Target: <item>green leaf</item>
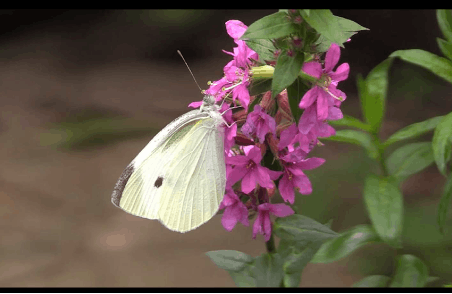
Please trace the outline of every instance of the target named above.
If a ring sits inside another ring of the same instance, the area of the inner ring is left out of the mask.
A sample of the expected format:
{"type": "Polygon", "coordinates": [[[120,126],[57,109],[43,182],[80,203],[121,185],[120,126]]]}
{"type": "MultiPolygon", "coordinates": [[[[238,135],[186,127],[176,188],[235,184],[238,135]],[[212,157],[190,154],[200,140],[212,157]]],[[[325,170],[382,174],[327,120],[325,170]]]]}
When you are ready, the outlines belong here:
{"type": "Polygon", "coordinates": [[[277,12],[259,19],[249,26],[245,33],[242,35],[241,40],[254,39],[272,39],[284,37],[297,32],[297,26],[292,22],[290,20],[285,12],[281,11],[282,12],[277,12]]]}
{"type": "Polygon", "coordinates": [[[382,242],[378,235],[373,228],[369,225],[359,225],[355,227],[342,233],[337,237],[333,239],[329,240],[322,244],[322,245],[315,255],[311,262],[314,263],[328,263],[336,261],[343,258],[351,253],[355,250],[367,244],[378,242],[382,242]]]}
{"type": "Polygon", "coordinates": [[[388,284],[391,279],[392,278],[382,275],[372,275],[366,277],[352,285],[352,287],[387,287],[388,284]]]}
{"type": "Polygon", "coordinates": [[[445,38],[450,42],[452,42],[452,10],[441,9],[437,9],[437,18],[439,26],[445,38]]]}
{"type": "MultiPolygon", "coordinates": [[[[332,23],[324,25],[322,21],[322,14],[326,16],[329,19],[331,16],[327,9],[326,11],[321,11],[314,15],[316,19],[320,19],[319,25],[316,27],[313,26],[314,29],[321,34],[317,41],[315,43],[319,52],[324,52],[328,50],[331,45],[331,43],[335,43],[343,47],[343,43],[345,42],[351,37],[358,31],[363,30],[368,30],[367,28],[363,27],[356,23],[350,20],[337,16],[333,15],[334,19],[332,23]],[[333,37],[336,41],[332,41],[331,34],[333,37]]],[[[310,18],[311,13],[308,14],[309,10],[304,10],[304,14],[302,14],[305,19],[309,19],[308,24],[309,21],[314,22],[315,20],[310,18]]]]}
{"type": "Polygon", "coordinates": [[[389,174],[396,178],[398,181],[403,181],[411,175],[416,173],[422,170],[434,162],[433,151],[430,142],[419,142],[405,145],[401,147],[396,150],[387,158],[386,163],[389,174]]]}
{"type": "MultiPolygon", "coordinates": [[[[300,283],[302,271],[311,260],[320,247],[323,242],[291,242],[294,244],[291,248],[291,252],[285,259],[283,267],[285,275],[284,274],[283,282],[285,287],[298,287],[300,283]],[[299,245],[303,244],[303,246],[299,245]]],[[[281,242],[284,240],[282,238],[281,242]]]]}
{"type": "Polygon", "coordinates": [[[300,13],[303,18],[308,24],[329,41],[337,44],[343,47],[342,45],[348,38],[344,34],[342,28],[339,24],[338,19],[332,14],[330,10],[326,9],[318,9],[314,10],[310,10],[309,15],[305,10],[301,10],[300,13]]]}
{"type": "Polygon", "coordinates": [[[265,253],[255,259],[255,262],[253,270],[253,275],[256,281],[256,287],[279,287],[281,283],[283,276],[283,262],[281,258],[278,253],[265,253]]]}
{"type": "Polygon", "coordinates": [[[219,250],[217,251],[211,251],[206,253],[207,256],[219,267],[225,270],[230,271],[235,271],[237,272],[243,269],[247,265],[253,263],[253,257],[241,252],[233,250],[219,250]]]}
{"type": "MultiPolygon", "coordinates": [[[[300,241],[290,241],[286,239],[281,239],[278,248],[278,252],[284,261],[283,265],[284,273],[283,283],[285,287],[298,287],[300,283],[301,279],[301,275],[304,268],[311,260],[315,254],[319,249],[323,242],[324,241],[315,242],[311,242],[306,240],[300,241]]],[[[331,227],[332,219],[324,225],[329,228],[331,227]]]]}
{"type": "Polygon", "coordinates": [[[378,149],[370,135],[366,133],[360,131],[350,130],[340,130],[336,131],[336,135],[324,138],[322,139],[325,140],[344,142],[359,145],[365,148],[369,157],[375,159],[379,157],[378,149]]]}
{"type": "Polygon", "coordinates": [[[446,167],[447,169],[446,163],[450,160],[452,144],[452,112],[443,118],[437,126],[434,132],[432,140],[433,152],[436,164],[440,172],[446,177],[447,172],[446,167]]]}
{"type": "Polygon", "coordinates": [[[271,90],[272,79],[270,78],[259,78],[257,79],[252,79],[249,89],[250,96],[254,96],[268,91],[271,90]]]}
{"type": "Polygon", "coordinates": [[[424,287],[427,281],[429,275],[428,268],[422,260],[412,255],[407,254],[398,257],[397,260],[396,271],[392,281],[389,287],[424,287]]]}
{"type": "Polygon", "coordinates": [[[437,37],[437,42],[440,49],[444,56],[448,58],[450,60],[452,60],[452,42],[448,42],[442,39],[438,38],[437,37]]]}
{"type": "Polygon", "coordinates": [[[350,32],[356,32],[362,30],[369,30],[369,29],[362,26],[353,21],[339,16],[335,16],[339,26],[341,27],[343,31],[350,32]]]}
{"type": "Polygon", "coordinates": [[[383,145],[386,147],[393,143],[403,140],[408,139],[414,138],[424,134],[434,129],[445,116],[438,116],[421,122],[412,124],[401,129],[389,137],[383,145]]]}
{"type": "Polygon", "coordinates": [[[293,241],[301,241],[322,242],[328,239],[336,237],[338,233],[336,233],[326,226],[308,217],[299,214],[295,214],[284,218],[279,218],[275,221],[274,226],[274,230],[275,234],[281,238],[293,241]]]}
{"type": "Polygon", "coordinates": [[[348,115],[344,115],[342,119],[333,121],[329,121],[330,125],[339,126],[345,126],[357,128],[366,131],[370,131],[370,126],[367,124],[358,119],[348,115]]]}
{"type": "Polygon", "coordinates": [[[276,97],[276,95],[289,86],[296,80],[301,69],[303,64],[304,58],[304,54],[299,52],[294,52],[292,56],[288,56],[286,52],[282,52],[278,57],[276,65],[272,82],[272,98],[276,97]]]}
{"type": "Polygon", "coordinates": [[[218,267],[228,271],[237,286],[242,287],[255,287],[256,283],[254,279],[251,275],[252,267],[253,261],[254,263],[254,258],[244,253],[238,251],[230,250],[220,250],[216,251],[212,251],[205,253],[218,267]]]}
{"type": "Polygon", "coordinates": [[[449,210],[451,205],[452,193],[452,173],[448,178],[446,183],[444,186],[442,194],[438,208],[437,221],[441,232],[444,233],[444,228],[448,213],[449,210]]]}
{"type": "Polygon", "coordinates": [[[302,78],[297,78],[291,85],[287,87],[288,100],[289,104],[292,114],[297,122],[298,122],[303,112],[303,110],[298,107],[300,101],[303,95],[309,90],[307,86],[305,85],[301,79],[302,78]]]}
{"type": "Polygon", "coordinates": [[[245,41],[248,47],[249,47],[256,52],[257,52],[261,61],[270,60],[274,60],[275,58],[273,52],[275,48],[270,40],[264,39],[253,39],[245,41]]]}
{"type": "Polygon", "coordinates": [[[371,127],[375,134],[379,131],[385,111],[386,98],[388,83],[388,74],[390,66],[392,62],[392,58],[389,58],[377,65],[369,74],[365,80],[365,83],[359,76],[358,83],[363,114],[366,121],[371,127]]]}
{"type": "Polygon", "coordinates": [[[281,239],[280,244],[278,251],[283,259],[284,261],[284,273],[294,273],[298,272],[301,273],[305,266],[310,262],[314,255],[320,247],[323,241],[316,242],[304,241],[292,241],[285,239],[281,239]],[[283,244],[289,244],[284,246],[280,246],[283,244]]]}
{"type": "Polygon", "coordinates": [[[382,240],[392,247],[399,248],[401,247],[401,237],[403,222],[403,197],[396,184],[393,180],[386,178],[380,178],[374,175],[369,175],[365,181],[364,194],[364,199],[368,213],[374,228],[382,240]]]}
{"type": "Polygon", "coordinates": [[[283,279],[283,283],[284,287],[299,287],[301,279],[301,274],[300,272],[296,272],[294,273],[285,273],[283,279]]]}
{"type": "Polygon", "coordinates": [[[256,287],[256,283],[255,279],[252,275],[252,267],[250,266],[245,267],[245,268],[238,272],[228,271],[230,275],[237,287],[256,287]]]}
{"type": "Polygon", "coordinates": [[[432,72],[452,84],[452,62],[445,58],[436,55],[426,51],[418,49],[411,49],[409,50],[401,50],[393,52],[389,57],[398,57],[405,61],[418,65],[432,72]]]}

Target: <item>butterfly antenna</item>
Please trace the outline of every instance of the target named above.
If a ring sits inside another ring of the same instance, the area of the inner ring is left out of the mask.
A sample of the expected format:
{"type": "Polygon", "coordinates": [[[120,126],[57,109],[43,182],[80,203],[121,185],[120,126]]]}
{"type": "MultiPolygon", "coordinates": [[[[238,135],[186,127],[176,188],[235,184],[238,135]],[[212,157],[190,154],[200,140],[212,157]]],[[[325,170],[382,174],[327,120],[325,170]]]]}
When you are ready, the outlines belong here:
{"type": "Polygon", "coordinates": [[[196,84],[202,93],[202,91],[203,91],[197,82],[192,72],[184,58],[182,54],[178,49],[177,52],[180,55],[188,69],[194,80],[196,84]]]}

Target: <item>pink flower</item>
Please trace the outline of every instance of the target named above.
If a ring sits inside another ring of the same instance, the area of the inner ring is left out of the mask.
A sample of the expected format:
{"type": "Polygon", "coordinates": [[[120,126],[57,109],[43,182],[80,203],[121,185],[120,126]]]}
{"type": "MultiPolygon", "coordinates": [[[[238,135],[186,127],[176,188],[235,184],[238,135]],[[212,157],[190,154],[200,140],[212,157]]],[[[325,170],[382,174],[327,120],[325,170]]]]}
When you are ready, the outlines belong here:
{"type": "Polygon", "coordinates": [[[278,150],[282,150],[287,146],[290,152],[294,150],[294,144],[297,143],[299,144],[299,148],[304,151],[306,155],[312,150],[318,141],[316,136],[312,133],[304,134],[300,132],[295,123],[285,130],[281,132],[280,139],[278,146],[278,150]]]}
{"type": "Polygon", "coordinates": [[[331,136],[335,134],[335,129],[330,126],[326,123],[324,121],[318,120],[318,114],[316,114],[316,109],[315,105],[312,105],[306,109],[303,113],[298,124],[298,128],[299,132],[306,135],[310,133],[316,138],[319,137],[327,137],[331,136]]]}
{"type": "MultiPolygon", "coordinates": [[[[346,94],[336,88],[338,83],[348,78],[349,71],[349,67],[348,63],[344,63],[339,66],[336,71],[333,71],[340,57],[340,47],[333,43],[326,54],[324,70],[320,63],[315,61],[305,63],[302,68],[303,71],[319,80],[318,84],[311,89],[304,95],[299,104],[300,108],[305,109],[307,108],[316,102],[317,106],[317,119],[323,121],[327,119],[330,113],[329,108],[340,105],[340,103],[346,99],[346,94]],[[338,104],[333,100],[338,100],[339,104],[338,104]]],[[[338,113],[332,113],[332,117],[337,117],[338,113]]]]}
{"type": "Polygon", "coordinates": [[[260,165],[262,158],[261,151],[257,146],[253,146],[249,151],[247,155],[238,155],[226,158],[227,164],[235,166],[231,169],[229,169],[227,184],[230,186],[242,179],[241,190],[246,194],[250,193],[256,186],[258,184],[262,187],[269,188],[273,188],[274,184],[272,180],[276,180],[282,173],[282,172],[273,171],[260,165]]]}
{"type": "Polygon", "coordinates": [[[250,63],[250,58],[257,60],[258,56],[256,52],[249,48],[243,40],[239,40],[242,35],[244,34],[248,27],[240,21],[236,20],[230,20],[226,22],[226,28],[229,35],[231,37],[235,40],[234,41],[238,46],[233,49],[233,53],[228,52],[223,50],[224,52],[233,56],[237,66],[244,68],[250,63]]]}
{"type": "Polygon", "coordinates": [[[230,109],[230,105],[226,103],[224,103],[220,111],[225,112],[223,116],[224,120],[230,125],[229,127],[225,126],[224,137],[224,148],[227,155],[230,150],[235,143],[235,139],[234,139],[237,135],[237,124],[234,124],[234,122],[232,118],[232,111],[226,109],[230,109]]]}
{"type": "Polygon", "coordinates": [[[222,218],[222,224],[225,229],[231,231],[239,221],[245,226],[249,226],[248,214],[248,210],[246,206],[241,201],[237,195],[236,195],[232,189],[228,188],[221,204],[220,205],[220,209],[225,208],[222,218]]]}
{"type": "Polygon", "coordinates": [[[228,92],[232,92],[232,97],[234,101],[238,99],[243,107],[247,108],[249,104],[250,100],[250,96],[249,94],[248,87],[250,83],[249,78],[249,67],[242,68],[235,65],[235,60],[231,60],[224,68],[225,76],[228,83],[228,87],[223,89],[228,92]]]}
{"type": "Polygon", "coordinates": [[[271,131],[275,137],[276,135],[276,123],[273,117],[267,114],[264,110],[259,104],[254,107],[254,111],[248,114],[245,124],[242,127],[242,132],[247,136],[252,139],[253,135],[256,135],[258,138],[260,143],[263,143],[265,139],[265,135],[271,131]]]}
{"type": "Polygon", "coordinates": [[[294,211],[288,205],[284,204],[277,204],[263,203],[258,206],[258,215],[254,223],[253,228],[253,239],[255,239],[257,234],[263,234],[265,238],[266,242],[268,242],[270,238],[271,234],[272,226],[270,218],[270,214],[280,217],[285,217],[294,214],[294,211]]]}
{"type": "Polygon", "coordinates": [[[299,148],[284,156],[280,156],[280,160],[284,167],[284,174],[279,183],[278,188],[283,199],[293,205],[295,198],[294,190],[297,189],[302,194],[312,194],[312,186],[310,181],[306,175],[304,174],[302,170],[308,170],[316,168],[324,163],[325,159],[312,157],[305,160],[305,152],[299,148]]]}

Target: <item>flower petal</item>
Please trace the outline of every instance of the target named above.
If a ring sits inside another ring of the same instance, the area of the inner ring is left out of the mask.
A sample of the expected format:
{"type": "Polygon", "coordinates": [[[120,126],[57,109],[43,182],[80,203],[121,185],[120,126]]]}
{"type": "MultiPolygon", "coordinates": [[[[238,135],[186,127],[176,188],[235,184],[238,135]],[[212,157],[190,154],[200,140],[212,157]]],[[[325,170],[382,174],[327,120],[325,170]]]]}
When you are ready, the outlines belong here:
{"type": "Polygon", "coordinates": [[[325,65],[324,70],[326,73],[330,73],[334,67],[338,62],[340,58],[340,47],[336,44],[332,43],[326,54],[325,59],[325,65]]]}
{"type": "Polygon", "coordinates": [[[323,71],[322,72],[322,67],[320,63],[318,62],[312,61],[303,64],[302,71],[303,71],[309,75],[314,77],[318,79],[320,78],[323,71]]]}
{"type": "Polygon", "coordinates": [[[316,100],[318,96],[320,91],[322,91],[318,86],[314,86],[314,87],[307,91],[303,97],[302,98],[299,104],[299,108],[304,109],[305,109],[312,105],[316,100]]]}
{"type": "Polygon", "coordinates": [[[279,217],[283,217],[294,214],[294,213],[293,209],[289,206],[281,203],[282,204],[271,204],[270,208],[270,212],[274,215],[279,217]]]}
{"type": "Polygon", "coordinates": [[[331,79],[337,82],[339,82],[347,79],[350,71],[350,68],[348,63],[344,63],[340,65],[335,72],[331,72],[330,75],[331,79]]]}
{"type": "Polygon", "coordinates": [[[243,35],[247,28],[248,27],[241,22],[242,21],[236,20],[230,20],[225,23],[226,24],[226,28],[228,35],[234,39],[238,39],[243,35]]]}

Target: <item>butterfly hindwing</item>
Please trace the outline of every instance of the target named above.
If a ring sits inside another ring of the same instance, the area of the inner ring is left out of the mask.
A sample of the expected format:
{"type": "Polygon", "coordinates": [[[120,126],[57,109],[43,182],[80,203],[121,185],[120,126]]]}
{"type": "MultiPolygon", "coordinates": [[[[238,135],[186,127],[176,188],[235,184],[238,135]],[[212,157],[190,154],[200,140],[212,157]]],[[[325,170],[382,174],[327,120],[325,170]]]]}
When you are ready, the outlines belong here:
{"type": "Polygon", "coordinates": [[[172,230],[183,232],[191,230],[206,222],[217,212],[224,194],[226,178],[225,170],[222,129],[218,129],[212,118],[199,120],[196,124],[180,143],[167,170],[168,181],[162,185],[162,194],[168,196],[161,198],[159,214],[160,221],[167,227],[172,230]]]}

